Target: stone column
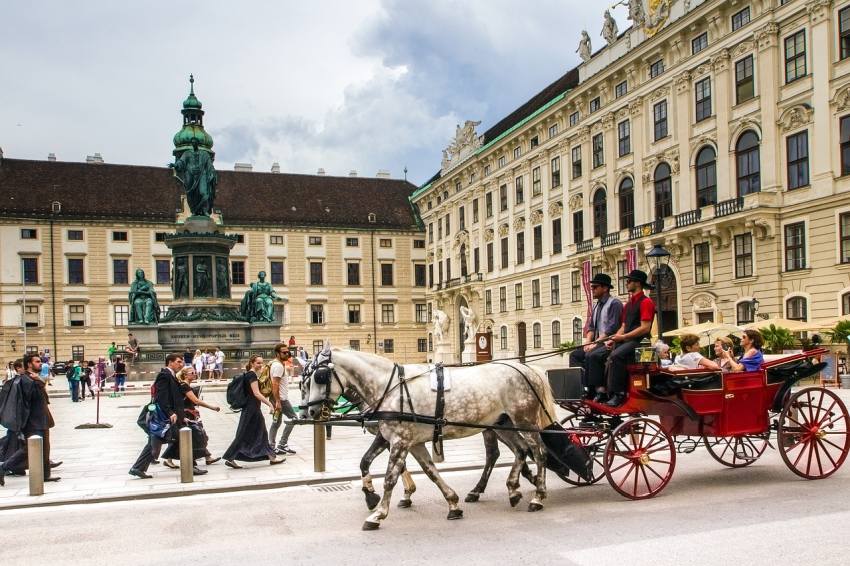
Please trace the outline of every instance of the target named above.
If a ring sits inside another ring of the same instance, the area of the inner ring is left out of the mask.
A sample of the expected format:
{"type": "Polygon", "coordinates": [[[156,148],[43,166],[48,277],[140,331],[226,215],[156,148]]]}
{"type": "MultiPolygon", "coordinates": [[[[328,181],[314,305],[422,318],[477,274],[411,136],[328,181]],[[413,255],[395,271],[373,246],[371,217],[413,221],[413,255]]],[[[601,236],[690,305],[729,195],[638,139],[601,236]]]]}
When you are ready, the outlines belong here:
{"type": "Polygon", "coordinates": [[[832,140],[830,124],[832,117],[830,111],[830,79],[832,75],[831,65],[834,60],[834,37],[830,32],[829,22],[831,11],[832,0],[811,0],[806,4],[810,23],[810,30],[807,47],[807,56],[810,67],[808,73],[813,79],[812,107],[820,110],[813,115],[814,123],[809,135],[810,179],[813,188],[818,196],[824,196],[831,193],[831,188],[825,181],[825,188],[821,190],[819,180],[831,181],[832,173],[832,150],[815,149],[825,143],[831,148],[832,140]]]}
{"type": "Polygon", "coordinates": [[[644,101],[642,97],[637,97],[630,102],[628,107],[632,140],[633,162],[633,176],[635,201],[634,206],[634,224],[638,225],[649,221],[648,211],[645,203],[652,200],[645,198],[648,188],[643,181],[644,177],[643,162],[645,155],[645,150],[650,142],[644,122],[644,101]]]}
{"type": "MultiPolygon", "coordinates": [[[[734,103],[733,91],[730,78],[730,52],[726,49],[722,49],[712,60],[712,66],[714,73],[714,88],[713,99],[716,124],[716,133],[717,155],[716,159],[717,185],[717,202],[732,198],[737,195],[736,180],[736,170],[733,157],[731,165],[729,148],[730,140],[730,128],[731,108],[734,103]]],[[[695,155],[688,158],[693,159],[695,155]]]]}
{"type": "Polygon", "coordinates": [[[784,74],[778,60],[778,39],[779,27],[776,23],[770,22],[755,32],[754,36],[758,48],[758,52],[754,62],[757,68],[758,90],[757,94],[762,102],[760,106],[761,117],[760,124],[761,129],[760,158],[761,191],[775,191],[780,190],[782,179],[780,158],[784,142],[777,125],[778,113],[775,102],[779,99],[779,86],[784,80],[784,74]]]}

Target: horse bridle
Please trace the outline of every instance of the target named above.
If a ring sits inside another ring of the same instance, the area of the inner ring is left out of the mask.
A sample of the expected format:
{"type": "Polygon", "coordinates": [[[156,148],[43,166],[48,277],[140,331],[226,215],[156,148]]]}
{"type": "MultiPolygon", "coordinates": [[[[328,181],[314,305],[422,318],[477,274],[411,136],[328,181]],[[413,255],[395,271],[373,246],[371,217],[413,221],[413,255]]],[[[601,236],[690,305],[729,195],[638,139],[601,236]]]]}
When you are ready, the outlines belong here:
{"type": "Polygon", "coordinates": [[[340,388],[341,393],[345,393],[345,389],[334,367],[332,360],[332,356],[329,351],[326,359],[320,362],[315,361],[305,369],[310,371],[302,381],[302,385],[306,385],[310,380],[314,380],[319,385],[325,385],[325,391],[324,398],[319,400],[302,403],[301,407],[305,409],[317,405],[321,405],[320,420],[326,420],[330,418],[336,401],[331,396],[332,379],[336,381],[340,388]]]}

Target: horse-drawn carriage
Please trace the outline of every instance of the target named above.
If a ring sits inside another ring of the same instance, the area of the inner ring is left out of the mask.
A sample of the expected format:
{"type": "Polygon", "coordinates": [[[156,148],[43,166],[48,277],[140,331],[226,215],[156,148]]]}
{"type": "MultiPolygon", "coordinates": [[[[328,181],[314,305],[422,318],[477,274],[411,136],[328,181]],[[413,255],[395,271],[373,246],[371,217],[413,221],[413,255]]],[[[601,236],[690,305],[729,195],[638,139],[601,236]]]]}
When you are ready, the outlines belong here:
{"type": "Polygon", "coordinates": [[[708,370],[663,370],[655,360],[629,365],[629,397],[624,405],[614,408],[588,400],[556,400],[569,414],[562,422],[568,433],[585,447],[594,462],[592,477],[561,475],[564,480],[576,485],[592,484],[605,477],[616,491],[630,499],[650,498],[659,493],[671,479],[675,466],[677,453],[692,452],[701,442],[715,460],[728,467],[745,467],[759,459],[771,443],[773,432],[782,459],[795,474],[807,479],[824,479],[840,468],[850,450],[850,417],[842,400],[832,391],[817,386],[791,391],[801,379],[817,374],[824,367],[816,359],[826,351],[821,349],[764,363],[760,371],[725,373],[708,370]]]}

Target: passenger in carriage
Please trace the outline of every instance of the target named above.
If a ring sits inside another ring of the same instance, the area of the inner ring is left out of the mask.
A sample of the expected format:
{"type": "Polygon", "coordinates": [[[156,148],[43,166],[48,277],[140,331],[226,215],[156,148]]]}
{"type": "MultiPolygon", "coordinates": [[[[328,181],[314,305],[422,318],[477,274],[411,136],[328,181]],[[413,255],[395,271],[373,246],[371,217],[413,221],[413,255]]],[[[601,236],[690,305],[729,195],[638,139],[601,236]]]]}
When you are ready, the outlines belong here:
{"type": "Polygon", "coordinates": [[[724,372],[728,372],[733,371],[731,365],[731,360],[723,356],[723,352],[726,351],[732,353],[734,345],[731,339],[727,337],[721,337],[714,341],[714,347],[713,345],[715,356],[714,362],[720,366],[720,369],[724,372]]]}
{"type": "Polygon", "coordinates": [[[682,354],[678,355],[675,360],[675,364],[690,369],[698,369],[703,368],[716,371],[721,369],[719,365],[713,361],[706,358],[700,353],[700,340],[699,336],[692,334],[686,334],[680,337],[680,342],[682,349],[682,354]]]}
{"type": "Polygon", "coordinates": [[[570,367],[579,367],[583,368],[582,377],[582,383],[587,398],[592,398],[598,402],[604,402],[607,397],[605,393],[605,364],[610,352],[604,345],[604,340],[613,334],[619,329],[622,318],[623,305],[621,301],[611,297],[610,291],[613,287],[610,276],[600,272],[590,282],[591,294],[596,300],[584,336],[586,343],[583,347],[573,350],[570,355],[570,367]]]}
{"type": "Polygon", "coordinates": [[[606,347],[612,350],[606,365],[607,384],[610,397],[606,404],[612,407],[620,406],[626,401],[627,369],[627,362],[634,360],[634,354],[641,341],[649,336],[653,319],[655,315],[655,303],[644,294],[644,289],[652,290],[653,286],[648,283],[648,277],[646,273],[640,270],[632,270],[626,278],[627,287],[630,297],[624,308],[621,327],[606,343],[606,347]]]}
{"type": "Polygon", "coordinates": [[[744,354],[737,360],[734,359],[731,350],[727,351],[723,351],[722,355],[724,359],[729,361],[729,365],[732,371],[738,372],[747,371],[758,371],[764,361],[762,350],[763,343],[763,339],[760,333],[755,330],[745,330],[741,340],[741,344],[744,354]]]}

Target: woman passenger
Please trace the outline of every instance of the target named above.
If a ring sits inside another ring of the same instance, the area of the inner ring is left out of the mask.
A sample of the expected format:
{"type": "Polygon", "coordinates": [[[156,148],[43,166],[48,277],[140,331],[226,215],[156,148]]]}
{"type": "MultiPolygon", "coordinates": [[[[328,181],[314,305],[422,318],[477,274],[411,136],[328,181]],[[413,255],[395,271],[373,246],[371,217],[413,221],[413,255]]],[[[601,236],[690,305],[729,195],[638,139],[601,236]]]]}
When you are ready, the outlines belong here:
{"type": "Polygon", "coordinates": [[[734,344],[730,338],[726,337],[721,337],[714,341],[715,364],[716,362],[724,373],[732,371],[730,360],[723,357],[723,352],[726,351],[732,353],[734,344]]]}
{"type": "Polygon", "coordinates": [[[700,352],[699,336],[691,334],[686,334],[680,337],[680,342],[683,353],[677,356],[675,360],[675,364],[691,369],[697,369],[704,368],[712,370],[720,370],[720,366],[714,362],[702,356],[700,352]]]}
{"type": "Polygon", "coordinates": [[[732,371],[738,372],[745,371],[755,371],[759,370],[764,360],[762,351],[763,339],[760,333],[755,330],[745,330],[741,340],[741,344],[744,354],[736,361],[730,351],[723,351],[722,355],[724,359],[728,360],[732,371]]]}

